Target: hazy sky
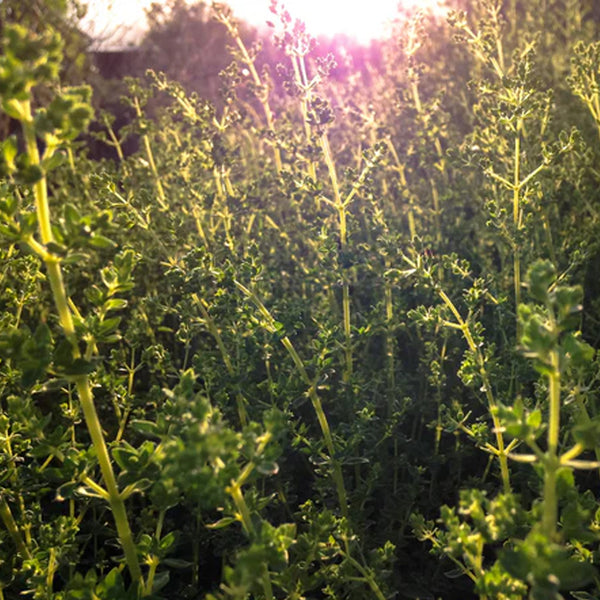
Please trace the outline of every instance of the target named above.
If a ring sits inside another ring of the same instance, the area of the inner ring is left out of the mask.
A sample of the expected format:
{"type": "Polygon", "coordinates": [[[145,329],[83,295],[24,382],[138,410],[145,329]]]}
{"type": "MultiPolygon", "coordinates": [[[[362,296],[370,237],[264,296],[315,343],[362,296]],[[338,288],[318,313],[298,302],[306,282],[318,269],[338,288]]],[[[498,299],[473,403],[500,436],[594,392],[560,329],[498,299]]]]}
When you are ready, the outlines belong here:
{"type": "MultiPolygon", "coordinates": [[[[283,3],[293,16],[305,21],[310,31],[319,34],[345,33],[363,41],[383,35],[386,22],[395,15],[398,4],[430,8],[438,5],[440,0],[285,0],[283,3]]],[[[148,8],[153,0],[89,0],[89,9],[85,24],[86,30],[95,38],[108,39],[103,45],[124,45],[135,42],[145,26],[144,8],[148,8]]],[[[259,26],[272,17],[268,9],[271,0],[228,0],[230,5],[237,16],[259,26]]]]}

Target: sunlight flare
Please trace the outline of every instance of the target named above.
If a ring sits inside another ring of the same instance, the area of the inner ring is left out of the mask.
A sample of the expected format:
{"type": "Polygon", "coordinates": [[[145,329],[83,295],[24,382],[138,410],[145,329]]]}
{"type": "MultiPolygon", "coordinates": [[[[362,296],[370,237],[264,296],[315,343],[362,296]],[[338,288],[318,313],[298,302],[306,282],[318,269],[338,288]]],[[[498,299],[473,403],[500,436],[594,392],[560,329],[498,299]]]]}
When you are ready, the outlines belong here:
{"type": "MultiPolygon", "coordinates": [[[[288,10],[293,19],[299,19],[305,23],[309,32],[315,35],[333,36],[341,34],[351,37],[360,42],[365,42],[383,37],[387,34],[390,23],[400,10],[417,9],[442,14],[444,0],[373,0],[353,3],[346,0],[285,0],[280,3],[288,10]]],[[[237,17],[259,26],[273,18],[269,10],[270,0],[227,0],[237,17]]]]}

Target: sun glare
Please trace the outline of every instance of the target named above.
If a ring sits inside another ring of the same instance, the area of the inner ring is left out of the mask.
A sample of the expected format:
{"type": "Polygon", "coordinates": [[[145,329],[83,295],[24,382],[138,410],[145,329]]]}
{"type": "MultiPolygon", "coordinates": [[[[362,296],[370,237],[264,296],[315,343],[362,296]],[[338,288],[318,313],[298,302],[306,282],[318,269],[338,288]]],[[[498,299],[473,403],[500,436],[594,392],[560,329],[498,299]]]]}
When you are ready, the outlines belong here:
{"type": "MultiPolygon", "coordinates": [[[[308,31],[315,35],[333,36],[337,34],[344,34],[360,42],[366,42],[386,35],[390,22],[397,13],[398,8],[415,8],[442,13],[443,0],[360,0],[352,2],[352,0],[282,0],[281,2],[294,18],[305,22],[308,31]]],[[[227,0],[235,15],[257,26],[261,26],[268,20],[272,20],[273,16],[269,11],[270,0],[227,0]]]]}
{"type": "MultiPolygon", "coordinates": [[[[443,13],[446,0],[280,0],[280,4],[286,8],[294,19],[299,19],[306,24],[308,32],[316,36],[323,35],[331,37],[340,34],[353,38],[358,42],[363,43],[386,36],[389,31],[389,25],[400,9],[421,9],[439,14],[443,13]]],[[[164,2],[166,0],[88,0],[88,15],[84,22],[89,33],[102,45],[113,46],[135,43],[145,28],[144,10],[149,8],[153,1],[164,2]]],[[[273,16],[269,10],[270,0],[218,0],[230,4],[235,16],[259,28],[273,20],[273,16]]],[[[212,0],[204,0],[208,5],[212,0]]],[[[185,0],[190,3],[196,0],[185,0]]]]}

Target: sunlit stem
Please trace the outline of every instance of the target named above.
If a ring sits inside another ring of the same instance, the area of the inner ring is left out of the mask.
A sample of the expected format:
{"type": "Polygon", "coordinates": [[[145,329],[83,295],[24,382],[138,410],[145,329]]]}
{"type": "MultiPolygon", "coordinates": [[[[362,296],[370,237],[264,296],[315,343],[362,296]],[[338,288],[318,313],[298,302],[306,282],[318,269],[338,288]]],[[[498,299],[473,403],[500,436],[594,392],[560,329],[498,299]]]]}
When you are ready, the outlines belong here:
{"type": "MultiPolygon", "coordinates": [[[[391,417],[393,405],[392,400],[395,390],[395,363],[394,346],[393,323],[394,312],[393,309],[393,289],[390,281],[386,278],[384,291],[385,301],[386,337],[387,376],[388,382],[388,417],[391,417]]],[[[389,269],[391,265],[388,260],[387,265],[389,269]]]]}
{"type": "MultiPolygon", "coordinates": [[[[595,91],[593,98],[593,108],[592,113],[594,117],[596,123],[598,135],[600,136],[600,93],[595,91]]],[[[595,81],[595,76],[594,79],[595,81]]]]}
{"type": "MultiPolygon", "coordinates": [[[[146,585],[149,594],[151,592],[154,585],[154,580],[157,569],[160,563],[160,560],[158,556],[153,555],[150,559],[149,564],[149,568],[146,585]]],[[[166,512],[166,509],[160,509],[155,531],[155,538],[157,542],[160,542],[161,537],[162,533],[162,529],[166,512]]]]}
{"type": "MultiPolygon", "coordinates": [[[[339,229],[340,253],[344,256],[347,250],[347,202],[342,200],[340,190],[337,174],[330,147],[328,137],[325,131],[319,137],[324,158],[329,174],[334,196],[334,205],[338,213],[339,229]]],[[[343,279],[342,300],[343,328],[345,341],[344,346],[345,362],[345,366],[343,374],[343,382],[349,382],[351,378],[353,369],[352,341],[351,322],[350,291],[349,273],[344,273],[343,279]]]]}
{"type": "MultiPolygon", "coordinates": [[[[252,520],[250,511],[244,497],[242,490],[242,486],[250,475],[256,466],[254,462],[249,462],[242,471],[238,479],[229,486],[226,490],[232,498],[237,510],[244,530],[251,540],[256,537],[256,531],[252,520]]],[[[261,578],[265,600],[273,600],[274,596],[272,586],[271,577],[268,568],[268,564],[263,564],[261,578]]],[[[260,456],[271,439],[271,434],[266,433],[262,438],[257,448],[256,454],[260,456]]]]}
{"type": "Polygon", "coordinates": [[[126,396],[128,404],[126,408],[118,419],[119,421],[119,428],[114,441],[120,441],[124,433],[131,410],[131,400],[133,395],[133,391],[135,376],[136,373],[140,367],[135,365],[135,347],[131,347],[131,352],[129,365],[125,366],[125,370],[127,371],[127,396],[126,396]]]}
{"type": "Polygon", "coordinates": [[[497,406],[492,390],[491,383],[485,365],[485,360],[480,349],[475,343],[469,325],[462,317],[460,313],[452,301],[443,290],[438,288],[437,293],[453,314],[470,350],[476,357],[479,373],[482,379],[484,391],[491,413],[496,440],[497,447],[495,453],[498,457],[500,464],[501,476],[504,492],[508,494],[511,490],[507,454],[502,433],[501,424],[493,409],[497,406]]]}
{"type": "MultiPolygon", "coordinates": [[[[201,312],[209,331],[213,337],[221,354],[224,363],[228,373],[233,379],[235,376],[235,370],[229,353],[226,348],[219,330],[208,311],[208,306],[205,300],[198,297],[194,292],[191,297],[201,312]]],[[[243,427],[247,425],[247,414],[245,406],[245,399],[239,390],[236,395],[236,401],[240,422],[243,427]]]]}
{"type": "MultiPolygon", "coordinates": [[[[408,185],[405,172],[405,167],[400,160],[398,153],[393,143],[389,138],[385,138],[385,142],[393,157],[402,187],[408,190],[408,185]]],[[[413,241],[416,237],[416,225],[413,211],[409,203],[407,212],[407,216],[410,236],[413,241]]]]}
{"type": "Polygon", "coordinates": [[[76,386],[87,428],[97,455],[99,465],[105,485],[118,534],[132,578],[135,582],[143,582],[135,544],[132,535],[124,502],[118,489],[114,473],[96,410],[94,405],[90,382],[87,376],[79,376],[75,378],[76,386]]]}
{"type": "MultiPolygon", "coordinates": [[[[135,545],[131,533],[123,499],[119,492],[97,413],[94,404],[91,384],[87,375],[82,375],[74,378],[82,410],[108,493],[108,499],[132,579],[137,582],[143,582],[135,545]]],[[[46,251],[44,246],[53,241],[46,180],[44,176],[33,186],[40,234],[43,246],[35,242],[34,248],[45,263],[50,284],[62,329],[71,344],[74,358],[80,358],[78,341],[58,259],[46,251]]],[[[30,104],[27,100],[24,104],[24,117],[22,124],[26,148],[31,164],[40,166],[40,161],[30,104]]],[[[31,248],[32,238],[27,240],[31,248]]]]}
{"type": "Polygon", "coordinates": [[[547,452],[544,471],[543,528],[549,539],[554,540],[557,536],[558,509],[557,484],[557,472],[560,463],[558,454],[560,423],[560,388],[561,384],[560,367],[560,356],[558,350],[553,350],[550,355],[551,366],[552,370],[549,376],[549,419],[547,439],[547,452]]]}
{"type": "MultiPolygon", "coordinates": [[[[521,275],[520,252],[520,241],[519,237],[520,231],[520,192],[523,184],[520,180],[521,174],[521,134],[523,123],[521,118],[517,124],[514,153],[513,205],[513,225],[515,237],[513,259],[514,285],[515,311],[517,311],[521,301],[521,275]]],[[[520,339],[520,324],[517,317],[516,331],[517,343],[520,339]]]]}
{"type": "MultiPolygon", "coordinates": [[[[310,145],[312,138],[312,130],[309,119],[310,92],[308,90],[308,82],[306,76],[303,59],[292,53],[290,57],[293,66],[295,79],[297,84],[303,92],[300,98],[300,104],[305,134],[306,142],[310,145]]],[[[317,179],[315,162],[311,159],[308,159],[308,173],[310,178],[314,181],[317,179]]]]}
{"type": "MultiPolygon", "coordinates": [[[[330,427],[314,382],[310,379],[305,366],[288,336],[284,336],[279,340],[288,352],[300,374],[301,378],[308,387],[308,395],[310,399],[322,432],[324,442],[330,457],[332,468],[332,475],[335,485],[341,512],[343,517],[349,517],[347,495],[340,463],[335,457],[335,449],[330,427]]],[[[236,281],[236,285],[255,305],[264,319],[263,325],[270,333],[277,333],[276,321],[255,293],[236,281]]]]}
{"type": "MultiPolygon", "coordinates": [[[[442,239],[440,219],[440,212],[439,193],[436,182],[432,176],[428,174],[428,179],[431,190],[433,203],[435,230],[436,240],[440,243],[442,239]]],[[[424,112],[421,100],[417,81],[413,79],[411,86],[415,108],[422,121],[425,128],[427,128],[429,123],[428,115],[424,112]]],[[[441,144],[439,137],[436,137],[434,144],[439,157],[441,160],[443,156],[441,144]]]]}
{"type": "Polygon", "coordinates": [[[1,494],[0,496],[0,518],[19,552],[23,558],[28,560],[32,558],[32,556],[23,538],[6,500],[1,494]]]}
{"type": "Polygon", "coordinates": [[[108,133],[109,137],[111,141],[111,145],[114,147],[120,162],[123,163],[125,159],[122,147],[120,142],[107,116],[103,114],[103,121],[108,133]]]}
{"type": "MultiPolygon", "coordinates": [[[[153,178],[153,182],[158,196],[158,200],[162,209],[167,209],[168,205],[160,176],[157,168],[148,134],[144,133],[141,136],[150,170],[153,178]]],[[[133,104],[136,112],[136,116],[140,119],[142,119],[143,115],[138,97],[133,97],[133,104]]]]}
{"type": "MultiPolygon", "coordinates": [[[[249,71],[256,87],[260,92],[257,97],[262,106],[267,126],[270,132],[275,133],[273,114],[268,99],[267,87],[262,81],[256,69],[254,60],[250,55],[245,44],[241,38],[238,28],[234,21],[226,15],[220,12],[216,14],[220,22],[224,24],[232,38],[233,38],[241,53],[241,57],[249,71]]],[[[282,172],[282,162],[280,148],[274,143],[273,148],[275,164],[278,172],[282,172]]]]}
{"type": "Polygon", "coordinates": [[[381,590],[374,577],[373,576],[372,571],[364,566],[350,555],[346,553],[345,557],[352,566],[361,574],[365,581],[373,592],[375,596],[378,600],[386,600],[386,597],[381,590]]]}
{"type": "MultiPolygon", "coordinates": [[[[19,509],[22,529],[25,536],[25,544],[28,548],[32,543],[31,535],[31,524],[28,516],[29,512],[26,509],[25,501],[22,493],[17,493],[15,499],[17,502],[19,509]]],[[[5,436],[4,441],[4,450],[8,457],[8,464],[7,468],[10,472],[9,478],[16,484],[16,488],[20,487],[18,483],[19,479],[18,471],[12,448],[11,440],[11,436],[5,436]]]]}

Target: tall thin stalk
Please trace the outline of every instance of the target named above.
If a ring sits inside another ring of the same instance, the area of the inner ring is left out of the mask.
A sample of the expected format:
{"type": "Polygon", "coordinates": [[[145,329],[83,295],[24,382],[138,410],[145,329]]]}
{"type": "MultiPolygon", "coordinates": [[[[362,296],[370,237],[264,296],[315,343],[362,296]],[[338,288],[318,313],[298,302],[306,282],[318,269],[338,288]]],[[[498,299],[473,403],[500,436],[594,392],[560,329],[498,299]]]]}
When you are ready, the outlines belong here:
{"type": "MultiPolygon", "coordinates": [[[[103,495],[110,505],[118,534],[132,579],[141,584],[141,589],[145,589],[135,544],[133,539],[123,498],[119,491],[101,426],[94,403],[92,388],[88,375],[78,375],[74,380],[86,425],[92,441],[106,488],[103,495]]],[[[46,246],[54,241],[51,225],[50,211],[46,178],[42,176],[33,186],[41,243],[40,245],[31,235],[26,241],[28,245],[44,262],[58,315],[60,324],[66,337],[71,344],[74,359],[81,358],[77,336],[66,290],[63,279],[61,266],[58,258],[46,250],[46,246]]],[[[22,101],[23,113],[22,125],[27,154],[31,165],[40,165],[41,163],[29,100],[22,101]]]]}
{"type": "MultiPolygon", "coordinates": [[[[341,255],[344,256],[347,251],[348,242],[347,227],[347,210],[348,202],[342,199],[340,188],[335,165],[331,151],[328,137],[325,130],[319,137],[324,158],[328,171],[333,191],[334,198],[333,203],[338,215],[339,235],[339,246],[341,255]]],[[[344,350],[345,362],[343,374],[343,382],[349,382],[353,371],[353,364],[351,318],[350,289],[349,273],[345,272],[343,277],[342,288],[342,305],[344,340],[344,350]]]]}
{"type": "Polygon", "coordinates": [[[547,438],[547,453],[544,474],[543,503],[543,515],[542,520],[543,528],[549,539],[554,540],[557,535],[558,509],[557,484],[557,473],[560,463],[558,454],[560,423],[560,386],[561,382],[560,369],[560,358],[558,350],[553,350],[550,356],[552,367],[552,371],[549,376],[549,418],[547,438]]]}
{"type": "Polygon", "coordinates": [[[15,520],[9,505],[3,495],[0,495],[0,518],[13,541],[18,551],[24,559],[31,559],[32,556],[28,547],[15,520]]]}
{"type": "MultiPolygon", "coordinates": [[[[513,227],[515,239],[514,241],[513,256],[514,295],[516,311],[521,302],[521,269],[520,246],[519,232],[521,223],[520,194],[522,186],[521,179],[521,136],[523,125],[523,120],[519,119],[517,123],[515,135],[514,154],[513,191],[513,227]]],[[[518,317],[516,323],[516,340],[520,339],[520,325],[518,317]]]]}
{"type": "MultiPolygon", "coordinates": [[[[262,80],[256,68],[254,58],[251,57],[245,44],[242,39],[236,22],[226,10],[215,6],[215,12],[217,20],[225,26],[230,34],[239,50],[241,60],[246,66],[251,76],[256,89],[256,96],[262,106],[268,130],[273,134],[275,133],[274,118],[268,97],[268,87],[262,80]]],[[[281,152],[275,141],[272,146],[276,169],[278,173],[283,169],[281,152]]]]}
{"type": "MultiPolygon", "coordinates": [[[[256,537],[256,530],[252,520],[250,511],[246,502],[242,491],[242,487],[256,466],[254,462],[250,461],[244,468],[237,479],[226,489],[231,497],[237,509],[244,530],[251,540],[256,537]]],[[[265,600],[273,600],[274,596],[271,578],[269,571],[268,564],[263,564],[261,570],[261,579],[265,600]]],[[[260,439],[256,452],[257,456],[261,454],[271,439],[271,434],[266,432],[260,439]]]]}
{"type": "MultiPolygon", "coordinates": [[[[229,353],[226,348],[219,330],[217,326],[208,311],[208,306],[205,300],[198,297],[194,292],[191,296],[194,303],[198,306],[209,331],[215,340],[221,354],[224,363],[228,373],[233,378],[235,375],[235,370],[229,353]]],[[[248,419],[246,408],[246,401],[239,389],[236,393],[236,401],[240,423],[244,427],[247,425],[248,419]]]]}
{"type": "MultiPolygon", "coordinates": [[[[143,133],[141,136],[144,148],[154,184],[157,194],[159,204],[163,210],[167,209],[168,205],[161,178],[156,165],[150,139],[147,133],[143,133]]],[[[134,96],[132,100],[136,115],[139,119],[143,119],[143,115],[138,96],[134,96]]]]}
{"type": "Polygon", "coordinates": [[[492,418],[496,441],[496,447],[487,448],[498,457],[500,464],[501,476],[504,492],[508,494],[511,490],[510,478],[508,464],[508,451],[505,445],[500,421],[494,410],[497,406],[487,371],[484,356],[479,346],[475,342],[469,324],[463,318],[453,302],[441,288],[437,288],[437,292],[439,296],[450,310],[456,319],[455,323],[449,322],[445,324],[458,328],[463,335],[470,350],[476,358],[479,374],[483,383],[483,390],[485,394],[492,418]]]}
{"type": "MultiPolygon", "coordinates": [[[[308,387],[308,394],[317,417],[326,447],[329,454],[332,467],[332,474],[336,488],[341,512],[343,517],[348,517],[349,514],[347,496],[340,463],[335,457],[335,449],[333,439],[327,418],[324,412],[321,401],[316,389],[316,382],[311,380],[303,362],[288,336],[283,336],[280,341],[291,357],[300,374],[301,378],[308,387]]],[[[273,333],[277,332],[274,318],[255,293],[236,280],[236,285],[257,308],[264,319],[263,323],[266,329],[273,333]]]]}

